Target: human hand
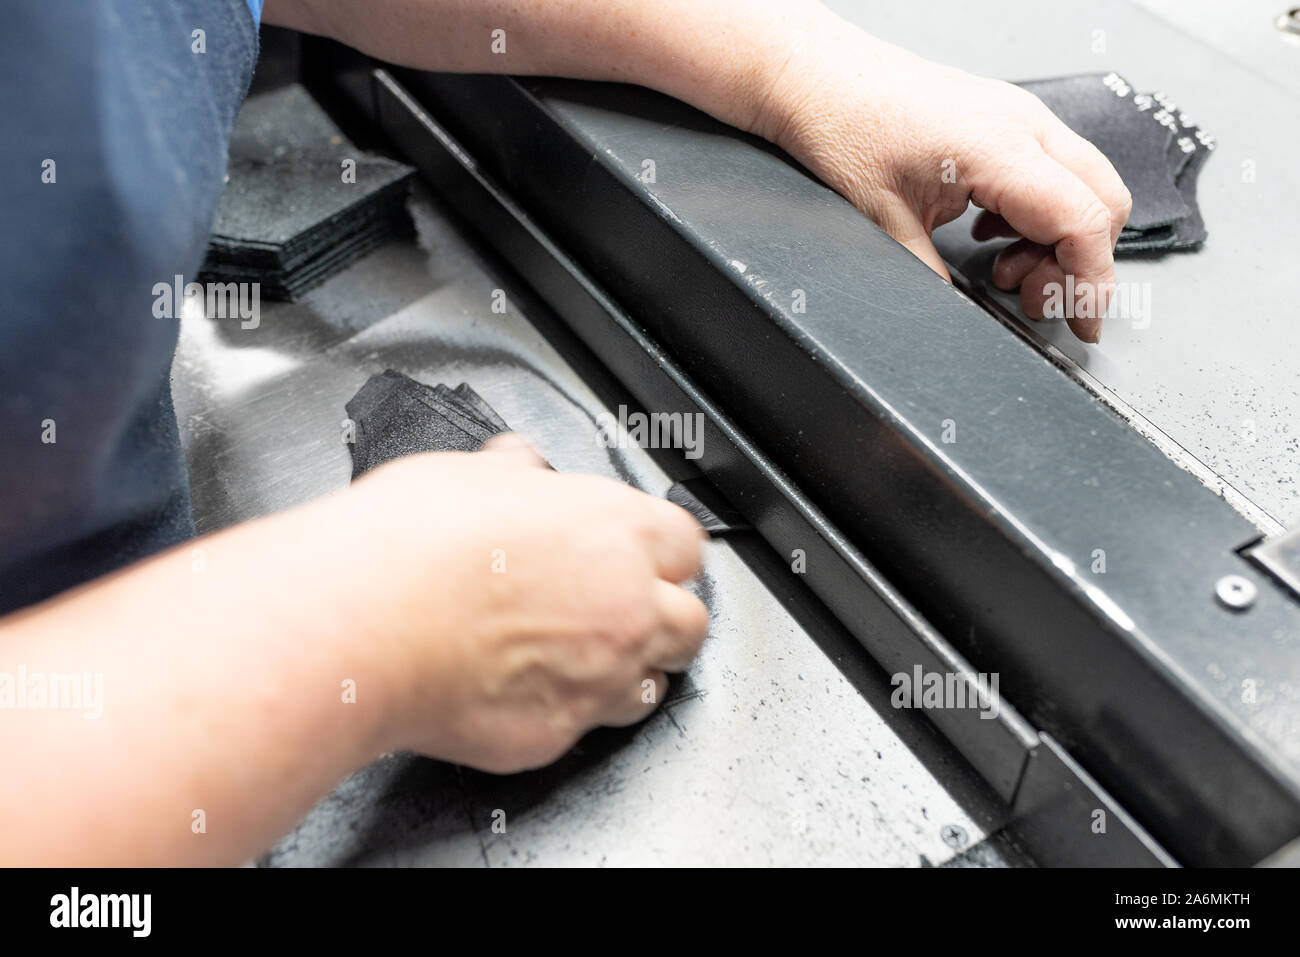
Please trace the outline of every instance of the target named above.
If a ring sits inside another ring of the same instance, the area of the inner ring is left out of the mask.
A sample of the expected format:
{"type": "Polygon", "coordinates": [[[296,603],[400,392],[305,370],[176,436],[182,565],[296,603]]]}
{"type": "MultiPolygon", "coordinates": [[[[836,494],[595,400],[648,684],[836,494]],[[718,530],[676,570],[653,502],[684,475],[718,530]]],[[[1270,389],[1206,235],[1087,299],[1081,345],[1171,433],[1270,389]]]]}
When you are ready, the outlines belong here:
{"type": "Polygon", "coordinates": [[[375,470],[353,486],[353,513],[378,555],[368,563],[371,578],[357,586],[380,618],[372,640],[394,697],[387,743],[498,773],[540,766],[557,759],[590,727],[634,723],[653,711],[667,688],[665,673],[683,670],[701,646],[708,616],[700,600],[677,585],[699,571],[703,532],[681,508],[608,479],[552,472],[520,438],[502,435],[476,454],[437,453],[403,458],[375,470]]]}
{"type": "Polygon", "coordinates": [[[1019,286],[1021,306],[1030,318],[1043,318],[1048,300],[1065,292],[1067,273],[1074,277],[1075,302],[1064,304],[1070,328],[1082,341],[1099,342],[1103,315],[1115,283],[1113,249],[1132,206],[1130,195],[1109,161],[1091,144],[1071,131],[1037,97],[1008,83],[978,77],[928,61],[881,42],[823,11],[812,16],[793,54],[764,99],[754,130],[779,144],[946,279],[949,275],[929,236],[934,229],[961,216],[970,201],[983,209],[973,228],[975,238],[1020,237],[1000,253],[993,268],[993,283],[1007,291],[1019,286]]]}

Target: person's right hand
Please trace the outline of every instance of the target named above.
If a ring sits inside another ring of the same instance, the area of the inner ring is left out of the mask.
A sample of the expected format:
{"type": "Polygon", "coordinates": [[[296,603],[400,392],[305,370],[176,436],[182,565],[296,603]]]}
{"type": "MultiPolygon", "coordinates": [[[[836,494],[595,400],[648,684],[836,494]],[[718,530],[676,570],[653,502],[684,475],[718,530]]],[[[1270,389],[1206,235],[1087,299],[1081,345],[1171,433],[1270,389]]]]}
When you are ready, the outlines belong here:
{"type": "Polygon", "coordinates": [[[348,492],[370,556],[352,592],[377,618],[375,658],[390,690],[386,744],[490,771],[512,772],[553,762],[592,727],[635,723],[653,711],[667,689],[665,673],[683,670],[701,646],[708,624],[703,602],[678,585],[700,569],[703,530],[682,508],[606,478],[551,472],[523,440],[507,434],[476,454],[434,453],[397,459],[367,475],[348,492]]]}

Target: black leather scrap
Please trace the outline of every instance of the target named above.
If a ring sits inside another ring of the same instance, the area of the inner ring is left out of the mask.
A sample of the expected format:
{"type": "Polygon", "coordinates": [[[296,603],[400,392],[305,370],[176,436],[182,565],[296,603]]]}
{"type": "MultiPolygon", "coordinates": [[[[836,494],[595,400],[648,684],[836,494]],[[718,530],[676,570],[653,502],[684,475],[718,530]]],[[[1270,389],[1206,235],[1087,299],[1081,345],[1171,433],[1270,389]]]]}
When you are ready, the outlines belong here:
{"type": "MultiPolygon", "coordinates": [[[[380,375],[372,375],[344,408],[355,429],[351,447],[354,481],[369,470],[401,456],[436,451],[477,451],[490,437],[509,430],[509,426],[491,406],[465,382],[452,389],[443,384],[428,386],[390,368],[380,375]]],[[[674,483],[665,497],[686,509],[712,537],[751,529],[748,523],[703,478],[674,483]]]]}
{"type": "Polygon", "coordinates": [[[400,456],[432,451],[476,451],[493,435],[508,430],[508,426],[474,390],[464,383],[454,389],[441,385],[430,387],[389,368],[381,375],[371,376],[345,407],[355,431],[351,447],[354,479],[375,467],[400,456]]]}
{"type": "Polygon", "coordinates": [[[406,204],[413,168],[357,149],[301,86],[293,84],[249,97],[236,120],[229,147],[228,180],[217,211],[200,280],[206,282],[258,282],[264,298],[293,300],[392,237],[411,235],[412,229],[406,204]]]}
{"type": "Polygon", "coordinates": [[[1019,85],[1042,100],[1068,126],[1096,146],[1111,161],[1133,196],[1133,210],[1116,246],[1116,254],[1158,252],[1199,248],[1208,235],[1196,198],[1197,177],[1214,145],[1214,138],[1197,126],[1187,111],[1163,92],[1140,94],[1119,75],[1098,73],[1024,82],[1019,85]]]}

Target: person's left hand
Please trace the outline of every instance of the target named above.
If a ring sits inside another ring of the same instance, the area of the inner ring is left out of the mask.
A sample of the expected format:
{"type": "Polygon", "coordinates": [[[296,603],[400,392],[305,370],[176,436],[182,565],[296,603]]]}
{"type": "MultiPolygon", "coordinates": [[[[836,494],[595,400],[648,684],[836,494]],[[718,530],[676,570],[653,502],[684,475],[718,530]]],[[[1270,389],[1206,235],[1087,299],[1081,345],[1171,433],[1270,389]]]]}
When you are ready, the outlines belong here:
{"type": "Polygon", "coordinates": [[[1131,209],[1131,196],[1111,164],[1094,146],[1070,130],[1038,98],[1014,85],[970,75],[923,59],[881,42],[832,16],[817,17],[766,98],[754,130],[779,144],[946,279],[947,271],[930,238],[932,230],[961,216],[970,201],[985,210],[975,222],[975,237],[1020,236],[997,257],[992,275],[996,286],[1009,290],[1019,286],[1022,309],[1032,318],[1043,318],[1047,299],[1067,289],[1066,274],[1074,276],[1075,302],[1064,303],[1070,327],[1085,342],[1099,342],[1102,319],[1115,282],[1113,249],[1131,209]]]}

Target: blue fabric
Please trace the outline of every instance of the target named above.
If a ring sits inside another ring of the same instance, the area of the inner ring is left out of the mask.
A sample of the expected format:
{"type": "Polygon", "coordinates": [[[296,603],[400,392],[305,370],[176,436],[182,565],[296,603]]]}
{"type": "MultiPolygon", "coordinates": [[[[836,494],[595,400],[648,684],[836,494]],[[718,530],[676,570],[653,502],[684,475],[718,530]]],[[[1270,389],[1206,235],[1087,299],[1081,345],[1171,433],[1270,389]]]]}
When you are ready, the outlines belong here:
{"type": "Polygon", "coordinates": [[[169,374],[178,331],[178,320],[154,318],[154,285],[180,275],[190,282],[199,269],[222,185],[228,136],[256,60],[256,30],[242,0],[63,0],[9,5],[0,35],[0,383],[0,613],[22,607],[192,536],[188,484],[172,405],[169,374]]]}
{"type": "Polygon", "coordinates": [[[248,6],[253,17],[255,24],[260,23],[263,6],[263,0],[247,0],[248,6]]]}

